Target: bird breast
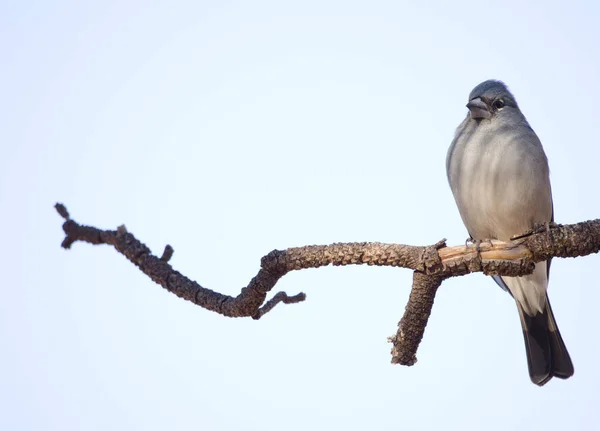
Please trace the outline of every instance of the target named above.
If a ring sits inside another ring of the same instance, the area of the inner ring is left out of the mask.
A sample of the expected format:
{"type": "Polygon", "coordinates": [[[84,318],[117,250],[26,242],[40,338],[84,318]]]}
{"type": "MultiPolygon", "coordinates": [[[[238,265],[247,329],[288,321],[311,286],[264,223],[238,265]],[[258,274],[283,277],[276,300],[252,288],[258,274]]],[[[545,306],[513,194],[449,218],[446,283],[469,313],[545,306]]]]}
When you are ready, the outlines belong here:
{"type": "Polygon", "coordinates": [[[527,232],[535,223],[550,222],[552,215],[552,203],[548,173],[547,161],[541,145],[532,130],[522,130],[518,128],[498,130],[484,126],[468,133],[458,133],[448,155],[448,175],[451,187],[464,223],[473,239],[494,239],[509,240],[512,236],[527,232]]]}

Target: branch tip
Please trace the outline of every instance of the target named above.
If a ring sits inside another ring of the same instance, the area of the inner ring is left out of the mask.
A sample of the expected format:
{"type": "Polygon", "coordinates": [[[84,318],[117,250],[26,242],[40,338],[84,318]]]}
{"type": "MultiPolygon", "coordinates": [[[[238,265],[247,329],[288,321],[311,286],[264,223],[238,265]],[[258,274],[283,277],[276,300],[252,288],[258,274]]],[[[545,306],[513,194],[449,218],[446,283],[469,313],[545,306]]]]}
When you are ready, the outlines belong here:
{"type": "Polygon", "coordinates": [[[296,295],[292,296],[288,296],[286,292],[280,291],[273,298],[266,302],[263,306],[258,309],[257,313],[251,317],[255,320],[259,320],[263,316],[274,308],[278,303],[291,304],[301,302],[306,299],[306,294],[302,292],[296,295]]]}
{"type": "Polygon", "coordinates": [[[440,276],[434,276],[425,274],[418,271],[414,271],[413,276],[413,285],[409,299],[405,309],[405,313],[399,323],[396,335],[388,339],[394,345],[391,351],[393,364],[400,364],[409,366],[414,365],[417,361],[416,353],[422,338],[433,306],[435,295],[444,278],[440,276]]]}
{"type": "Polygon", "coordinates": [[[172,257],[174,252],[174,250],[168,243],[165,247],[165,248],[161,257],[160,256],[160,260],[164,262],[168,262],[172,257]]]}
{"type": "Polygon", "coordinates": [[[442,239],[432,246],[437,250],[447,247],[446,241],[448,240],[446,238],[442,238],[442,239]]]}
{"type": "Polygon", "coordinates": [[[70,220],[70,216],[67,209],[66,208],[63,203],[56,203],[55,206],[55,208],[61,217],[63,217],[66,221],[70,220]]]}
{"type": "Polygon", "coordinates": [[[75,242],[75,240],[67,236],[65,238],[61,244],[61,247],[65,249],[70,249],[71,245],[75,242]]]}

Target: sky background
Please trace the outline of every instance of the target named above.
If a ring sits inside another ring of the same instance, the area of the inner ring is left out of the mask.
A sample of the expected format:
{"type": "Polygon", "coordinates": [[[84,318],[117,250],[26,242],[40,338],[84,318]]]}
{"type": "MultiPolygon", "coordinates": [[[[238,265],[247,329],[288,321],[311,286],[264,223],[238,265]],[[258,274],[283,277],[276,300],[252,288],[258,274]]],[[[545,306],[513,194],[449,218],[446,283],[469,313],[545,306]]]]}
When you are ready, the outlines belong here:
{"type": "Polygon", "coordinates": [[[487,78],[505,80],[542,141],[550,161],[556,222],[571,223],[600,217],[600,204],[597,200],[600,9],[600,2],[519,1],[487,2],[323,1],[282,2],[200,1],[0,1],[0,223],[4,245],[0,249],[0,430],[327,430],[471,430],[592,429],[598,418],[599,357],[597,256],[553,261],[550,291],[553,308],[576,368],[575,377],[539,388],[530,383],[517,309],[509,296],[481,274],[447,280],[441,287],[414,367],[391,365],[389,336],[394,334],[410,291],[410,269],[366,267],[321,268],[287,274],[275,289],[308,294],[305,303],[279,307],[259,321],[224,318],[165,292],[112,248],[78,243],[69,251],[62,250],[62,221],[52,206],[63,201],[75,220],[109,230],[123,224],[159,256],[167,243],[174,247],[173,267],[210,289],[234,295],[257,273],[261,256],[276,248],[350,241],[372,241],[426,245],[447,237],[449,245],[462,244],[467,236],[446,181],[445,157],[456,127],[465,116],[469,90],[487,78]]]}

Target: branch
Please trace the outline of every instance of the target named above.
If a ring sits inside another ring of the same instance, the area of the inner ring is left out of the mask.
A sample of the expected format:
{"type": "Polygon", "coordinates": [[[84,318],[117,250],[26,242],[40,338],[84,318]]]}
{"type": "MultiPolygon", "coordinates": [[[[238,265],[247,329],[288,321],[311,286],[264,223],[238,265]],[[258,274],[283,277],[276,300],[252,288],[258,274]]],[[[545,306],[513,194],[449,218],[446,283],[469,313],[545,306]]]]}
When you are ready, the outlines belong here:
{"type": "Polygon", "coordinates": [[[79,224],[72,219],[64,205],[56,204],[55,209],[65,220],[63,227],[66,236],[61,246],[68,250],[76,241],[111,245],[154,281],[172,293],[195,304],[228,317],[251,317],[258,320],[280,303],[289,304],[301,302],[307,297],[303,292],[291,297],[281,291],[265,303],[266,297],[280,278],[291,271],[330,265],[339,266],[360,264],[401,267],[413,270],[413,287],[396,335],[389,340],[393,343],[392,362],[410,366],[416,362],[416,352],[423,335],[433,304],[436,290],[446,278],[482,271],[485,275],[520,276],[532,273],[535,263],[554,257],[577,257],[599,252],[600,248],[600,219],[568,225],[541,226],[509,242],[496,241],[480,243],[479,247],[472,245],[447,247],[444,239],[431,246],[415,246],[369,242],[306,246],[272,251],[262,258],[260,271],[236,297],[221,294],[206,288],[173,269],[169,263],[174,248],[167,244],[161,258],[154,256],[149,249],[122,226],[115,230],[103,230],[79,224]]]}
{"type": "Polygon", "coordinates": [[[413,274],[413,284],[410,296],[403,316],[398,325],[397,335],[388,339],[393,345],[392,352],[392,363],[399,363],[403,365],[413,365],[417,362],[416,351],[422,339],[433,305],[435,294],[443,279],[442,277],[427,275],[421,272],[415,271],[413,274]]]}

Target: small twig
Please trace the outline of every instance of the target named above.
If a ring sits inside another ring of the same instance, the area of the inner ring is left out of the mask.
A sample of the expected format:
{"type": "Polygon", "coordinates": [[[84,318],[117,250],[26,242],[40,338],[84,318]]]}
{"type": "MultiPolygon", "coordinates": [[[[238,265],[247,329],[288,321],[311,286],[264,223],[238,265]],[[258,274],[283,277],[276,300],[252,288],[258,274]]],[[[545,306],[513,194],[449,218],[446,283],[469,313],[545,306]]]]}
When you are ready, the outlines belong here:
{"type": "Polygon", "coordinates": [[[65,206],[61,203],[57,203],[56,202],[55,207],[57,211],[65,220],[69,220],[70,218],[69,214],[65,206]]]}
{"type": "Polygon", "coordinates": [[[289,304],[301,302],[306,299],[306,294],[302,293],[289,297],[285,292],[278,292],[275,296],[268,301],[261,307],[259,308],[257,313],[251,317],[256,320],[258,320],[265,314],[273,309],[277,304],[281,302],[285,304],[289,304]]]}
{"type": "Polygon", "coordinates": [[[165,247],[165,248],[161,257],[160,256],[160,260],[164,262],[168,262],[172,257],[174,252],[174,250],[171,246],[167,244],[165,247]]]}

